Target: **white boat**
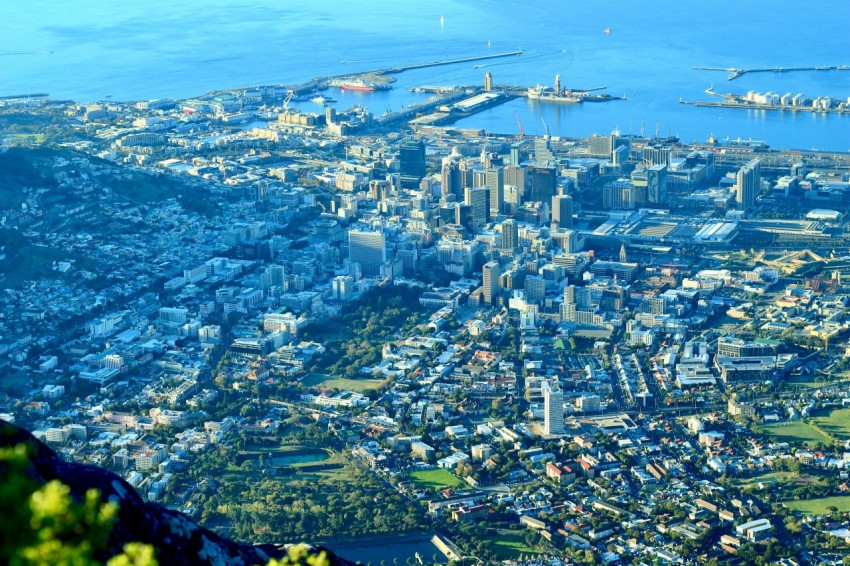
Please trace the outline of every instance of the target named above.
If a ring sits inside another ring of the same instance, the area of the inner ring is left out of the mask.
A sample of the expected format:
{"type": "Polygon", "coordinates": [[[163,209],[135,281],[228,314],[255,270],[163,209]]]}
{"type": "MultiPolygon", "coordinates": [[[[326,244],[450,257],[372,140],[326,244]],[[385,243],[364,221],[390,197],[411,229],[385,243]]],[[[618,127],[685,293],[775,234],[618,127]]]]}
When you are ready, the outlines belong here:
{"type": "Polygon", "coordinates": [[[536,87],[530,87],[528,90],[526,95],[529,100],[534,100],[548,102],[571,103],[578,103],[582,101],[581,98],[567,94],[558,94],[551,90],[539,85],[536,87]]]}

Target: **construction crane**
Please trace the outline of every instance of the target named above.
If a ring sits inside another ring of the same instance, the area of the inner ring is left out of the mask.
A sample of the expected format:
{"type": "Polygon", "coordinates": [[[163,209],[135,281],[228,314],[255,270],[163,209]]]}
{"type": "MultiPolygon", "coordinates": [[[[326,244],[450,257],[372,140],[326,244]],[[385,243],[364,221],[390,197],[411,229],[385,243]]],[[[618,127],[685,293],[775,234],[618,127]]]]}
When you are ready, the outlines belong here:
{"type": "Polygon", "coordinates": [[[519,130],[519,137],[520,139],[524,139],[524,131],[522,123],[518,115],[517,111],[515,111],[515,117],[519,130]]]}

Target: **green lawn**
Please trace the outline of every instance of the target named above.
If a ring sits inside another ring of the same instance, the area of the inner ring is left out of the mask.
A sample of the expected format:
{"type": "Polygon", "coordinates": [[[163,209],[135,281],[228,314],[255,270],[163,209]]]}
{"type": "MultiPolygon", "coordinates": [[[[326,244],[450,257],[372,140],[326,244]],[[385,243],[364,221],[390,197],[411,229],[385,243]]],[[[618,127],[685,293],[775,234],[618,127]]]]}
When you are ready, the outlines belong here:
{"type": "Polygon", "coordinates": [[[846,375],[841,378],[834,381],[827,381],[817,380],[810,376],[793,376],[788,378],[784,381],[783,385],[786,390],[791,390],[807,388],[816,389],[828,387],[835,387],[845,385],[850,381],[846,375]]]}
{"type": "Polygon", "coordinates": [[[760,483],[767,485],[773,484],[792,483],[800,485],[807,484],[815,484],[820,483],[821,479],[810,476],[800,476],[796,477],[792,472],[782,471],[771,472],[747,478],[735,478],[730,480],[731,485],[741,488],[755,486],[760,483]]]}
{"type": "Polygon", "coordinates": [[[518,560],[521,554],[527,558],[533,555],[537,555],[540,551],[528,545],[525,541],[523,536],[519,535],[497,535],[492,538],[487,539],[488,545],[497,556],[498,560],[518,560]]]}
{"type": "Polygon", "coordinates": [[[449,487],[458,487],[467,485],[463,481],[446,470],[442,469],[435,469],[431,470],[420,470],[414,471],[409,474],[410,479],[420,487],[432,489],[439,489],[449,487]]]}
{"type": "Polygon", "coordinates": [[[339,377],[335,377],[321,374],[311,373],[303,378],[301,382],[307,387],[321,386],[330,389],[337,388],[341,390],[350,390],[363,393],[362,392],[368,389],[379,389],[387,383],[387,380],[381,379],[366,378],[362,379],[351,379],[339,377]]]}
{"type": "Polygon", "coordinates": [[[819,414],[813,417],[813,421],[820,427],[831,435],[843,440],[850,438],[850,407],[843,409],[835,409],[827,414],[819,414]]]}
{"type": "Polygon", "coordinates": [[[783,503],[787,508],[799,511],[805,514],[824,514],[829,512],[828,508],[833,506],[838,508],[840,512],[850,511],[850,496],[834,496],[815,499],[788,501],[783,503]]]}
{"type": "Polygon", "coordinates": [[[820,442],[827,444],[831,444],[832,440],[822,434],[806,423],[799,421],[764,425],[758,428],[761,432],[769,436],[775,441],[811,445],[820,442]]]}

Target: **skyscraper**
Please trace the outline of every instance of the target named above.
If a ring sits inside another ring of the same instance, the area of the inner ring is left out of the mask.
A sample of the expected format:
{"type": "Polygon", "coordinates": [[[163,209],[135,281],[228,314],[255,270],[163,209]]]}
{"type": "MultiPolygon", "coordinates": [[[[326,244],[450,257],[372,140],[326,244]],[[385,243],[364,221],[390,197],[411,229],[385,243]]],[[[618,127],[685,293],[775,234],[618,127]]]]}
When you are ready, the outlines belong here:
{"type": "Polygon", "coordinates": [[[563,394],[557,384],[550,384],[548,380],[542,382],[542,389],[544,397],[544,434],[551,435],[563,434],[565,423],[564,417],[563,394]]]}
{"type": "Polygon", "coordinates": [[[419,183],[425,175],[426,171],[425,148],[424,143],[420,140],[407,139],[400,144],[399,151],[399,159],[401,183],[403,188],[418,188],[419,183]]]}
{"type": "Polygon", "coordinates": [[[552,218],[553,222],[557,222],[559,228],[571,228],[573,224],[572,213],[572,197],[568,195],[557,195],[552,198],[552,218]]]}
{"type": "Polygon", "coordinates": [[[381,268],[386,262],[386,247],[385,238],[383,232],[377,231],[365,231],[353,229],[349,231],[349,261],[358,263],[361,267],[362,272],[365,277],[375,277],[379,275],[381,268]]]}
{"type": "Polygon", "coordinates": [[[518,244],[518,227],[517,222],[513,219],[507,219],[502,224],[502,234],[501,249],[507,251],[514,251],[518,244]]]}
{"type": "Polygon", "coordinates": [[[462,200],[463,191],[462,176],[461,171],[457,163],[449,158],[443,159],[441,174],[441,199],[445,202],[453,200],[462,200]]]}
{"type": "Polygon", "coordinates": [[[736,201],[740,206],[742,210],[748,210],[755,204],[756,196],[760,190],[761,181],[760,172],[760,160],[756,158],[752,160],[739,170],[737,174],[736,185],[736,201]]]}
{"type": "Polygon", "coordinates": [[[504,176],[502,167],[492,167],[486,170],[486,184],[490,189],[490,210],[491,216],[497,216],[503,211],[504,201],[504,176]]]}
{"type": "Polygon", "coordinates": [[[474,231],[480,231],[489,220],[489,189],[478,187],[480,188],[466,188],[464,202],[472,207],[472,214],[474,231]]]}
{"type": "Polygon", "coordinates": [[[483,296],[486,303],[491,305],[495,303],[500,291],[500,267],[498,261],[492,260],[483,265],[483,296]]]}
{"type": "Polygon", "coordinates": [[[527,175],[530,187],[530,201],[536,202],[551,203],[551,198],[556,194],[557,176],[557,172],[555,167],[548,167],[537,166],[528,168],[527,175]]]}

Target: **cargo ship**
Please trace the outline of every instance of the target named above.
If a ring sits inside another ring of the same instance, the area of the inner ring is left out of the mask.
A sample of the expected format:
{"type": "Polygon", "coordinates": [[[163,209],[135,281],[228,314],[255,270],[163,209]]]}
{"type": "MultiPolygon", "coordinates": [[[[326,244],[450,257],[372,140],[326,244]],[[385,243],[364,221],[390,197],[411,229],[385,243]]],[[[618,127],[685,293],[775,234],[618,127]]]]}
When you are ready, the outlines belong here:
{"type": "Polygon", "coordinates": [[[345,90],[369,92],[379,90],[390,90],[390,85],[367,82],[359,79],[348,80],[342,79],[334,79],[328,83],[330,87],[335,87],[345,90]]]}
{"type": "Polygon", "coordinates": [[[527,92],[526,96],[530,100],[565,103],[577,103],[582,102],[580,98],[573,95],[568,91],[563,94],[557,93],[538,85],[537,87],[530,87],[527,92]]]}

